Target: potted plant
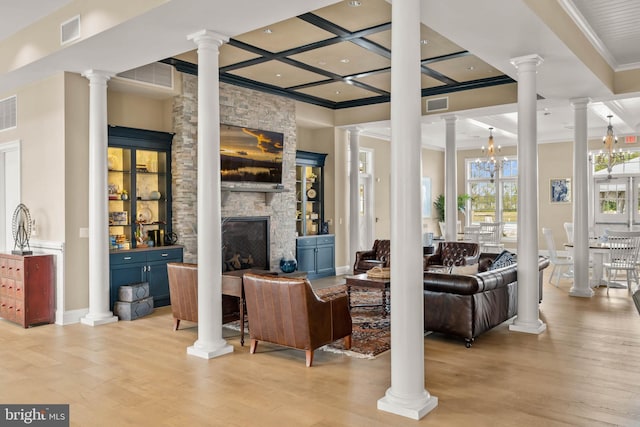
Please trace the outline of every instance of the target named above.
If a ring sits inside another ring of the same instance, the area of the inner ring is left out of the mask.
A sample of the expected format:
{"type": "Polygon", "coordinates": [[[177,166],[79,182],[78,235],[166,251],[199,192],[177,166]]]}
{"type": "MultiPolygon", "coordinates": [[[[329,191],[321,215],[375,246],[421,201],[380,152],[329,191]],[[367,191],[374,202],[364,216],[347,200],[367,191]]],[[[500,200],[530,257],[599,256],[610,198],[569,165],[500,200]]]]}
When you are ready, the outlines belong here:
{"type": "MultiPolygon", "coordinates": [[[[438,216],[439,223],[442,235],[444,235],[445,206],[445,198],[443,194],[440,194],[434,202],[434,206],[437,212],[438,216]]],[[[457,207],[459,212],[465,215],[466,209],[466,203],[470,198],[469,194],[464,193],[457,196],[457,207]]]]}

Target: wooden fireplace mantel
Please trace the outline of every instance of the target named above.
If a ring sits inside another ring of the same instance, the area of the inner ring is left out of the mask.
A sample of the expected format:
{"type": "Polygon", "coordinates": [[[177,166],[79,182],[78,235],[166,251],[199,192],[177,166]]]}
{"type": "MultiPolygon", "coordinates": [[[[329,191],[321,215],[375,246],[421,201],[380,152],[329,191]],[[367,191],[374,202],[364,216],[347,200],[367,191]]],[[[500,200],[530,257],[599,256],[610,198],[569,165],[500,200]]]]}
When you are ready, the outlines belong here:
{"type": "Polygon", "coordinates": [[[225,205],[229,196],[233,192],[243,192],[260,193],[264,193],[265,201],[265,205],[269,206],[271,204],[274,194],[279,193],[288,192],[289,190],[282,188],[271,187],[253,186],[236,186],[232,184],[221,184],[222,205],[225,205]]]}

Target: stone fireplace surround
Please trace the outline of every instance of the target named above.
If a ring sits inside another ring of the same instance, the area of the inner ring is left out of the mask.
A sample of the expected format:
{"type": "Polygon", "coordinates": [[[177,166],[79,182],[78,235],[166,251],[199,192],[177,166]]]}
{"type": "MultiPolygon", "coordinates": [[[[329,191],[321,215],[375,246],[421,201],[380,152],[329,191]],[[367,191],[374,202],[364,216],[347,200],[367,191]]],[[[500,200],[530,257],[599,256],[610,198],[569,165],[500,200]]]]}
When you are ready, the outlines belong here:
{"type": "MultiPolygon", "coordinates": [[[[237,183],[236,186],[256,187],[257,192],[232,192],[222,206],[222,218],[248,218],[255,217],[268,218],[268,266],[275,270],[283,256],[290,252],[295,254],[295,164],[296,144],[295,102],[289,99],[227,84],[220,82],[220,123],[276,131],[284,134],[283,168],[282,183],[286,191],[274,194],[271,203],[266,203],[264,193],[259,192],[260,184],[237,183]]],[[[184,261],[197,263],[197,84],[197,76],[182,73],[182,93],[173,100],[173,121],[175,134],[172,147],[173,230],[178,235],[178,243],[184,246],[184,261]]]]}

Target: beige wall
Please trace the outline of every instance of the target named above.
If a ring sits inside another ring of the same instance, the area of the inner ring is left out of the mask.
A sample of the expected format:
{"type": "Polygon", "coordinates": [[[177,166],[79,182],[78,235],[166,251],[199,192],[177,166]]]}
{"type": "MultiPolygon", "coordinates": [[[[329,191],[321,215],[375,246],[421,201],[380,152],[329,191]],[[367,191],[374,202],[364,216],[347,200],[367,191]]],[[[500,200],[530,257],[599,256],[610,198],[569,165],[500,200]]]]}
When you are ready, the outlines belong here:
{"type": "Polygon", "coordinates": [[[113,125],[167,132],[173,132],[172,103],[172,99],[165,100],[152,98],[140,94],[126,93],[112,90],[108,90],[108,124],[113,125]]]}
{"type": "Polygon", "coordinates": [[[65,217],[66,221],[65,236],[65,310],[70,310],[86,308],[88,304],[89,294],[89,287],[88,283],[89,271],[88,260],[89,238],[80,238],[80,228],[88,228],[88,210],[89,145],[88,141],[89,129],[88,125],[89,111],[89,88],[87,79],[77,74],[65,73],[65,164],[73,166],[65,168],[65,217]]]}
{"type": "Polygon", "coordinates": [[[374,215],[374,239],[390,239],[391,235],[390,201],[391,175],[390,166],[391,146],[389,141],[365,136],[361,136],[359,140],[360,148],[372,150],[373,154],[373,171],[374,215]]]}
{"type": "MultiPolygon", "coordinates": [[[[438,223],[438,215],[433,205],[433,203],[440,194],[444,194],[444,151],[422,148],[422,176],[431,178],[431,218],[423,218],[423,232],[433,232],[435,237],[441,235],[438,223]]],[[[459,187],[458,191],[461,191],[459,187]]]]}
{"type": "Polygon", "coordinates": [[[64,179],[65,162],[64,151],[64,78],[63,73],[22,88],[17,91],[18,120],[16,129],[0,132],[0,142],[21,141],[21,201],[29,208],[32,218],[36,220],[38,231],[37,239],[60,242],[64,241],[65,225],[65,215],[64,200],[65,196],[64,179]]]}

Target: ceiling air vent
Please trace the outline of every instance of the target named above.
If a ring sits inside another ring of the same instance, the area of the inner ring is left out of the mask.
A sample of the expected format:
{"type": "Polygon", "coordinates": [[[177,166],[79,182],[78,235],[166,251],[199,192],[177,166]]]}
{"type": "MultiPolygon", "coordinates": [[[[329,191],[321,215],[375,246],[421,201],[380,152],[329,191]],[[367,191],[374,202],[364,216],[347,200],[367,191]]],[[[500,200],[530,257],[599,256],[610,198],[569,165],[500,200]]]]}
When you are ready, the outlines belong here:
{"type": "Polygon", "coordinates": [[[426,102],[426,108],[427,112],[431,112],[447,110],[448,108],[448,97],[446,97],[442,98],[428,99],[426,102]]]}
{"type": "Polygon", "coordinates": [[[173,74],[172,72],[173,68],[170,64],[158,63],[157,62],[117,74],[119,77],[166,88],[173,89],[173,74]]]}
{"type": "Polygon", "coordinates": [[[80,38],[80,16],[78,15],[64,22],[60,26],[60,36],[61,44],[63,45],[70,42],[80,38]]]}
{"type": "Polygon", "coordinates": [[[14,94],[14,96],[1,100],[0,101],[0,130],[4,130],[14,128],[17,126],[17,98],[14,94]]]}

